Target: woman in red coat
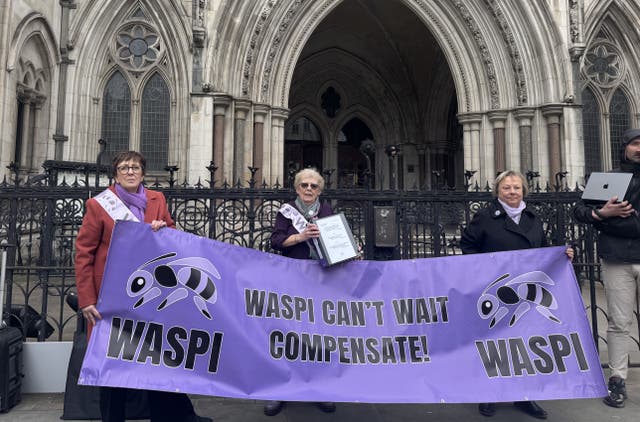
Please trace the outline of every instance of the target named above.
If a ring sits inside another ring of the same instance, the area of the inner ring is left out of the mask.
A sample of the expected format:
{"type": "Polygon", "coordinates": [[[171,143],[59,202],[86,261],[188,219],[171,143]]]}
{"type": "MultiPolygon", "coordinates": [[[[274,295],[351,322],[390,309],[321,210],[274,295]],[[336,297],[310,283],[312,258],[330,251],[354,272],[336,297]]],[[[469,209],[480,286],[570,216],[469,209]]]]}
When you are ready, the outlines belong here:
{"type": "MultiPolygon", "coordinates": [[[[140,153],[132,151],[118,153],[114,158],[112,164],[112,173],[115,183],[102,193],[86,202],[86,212],[76,240],[76,252],[75,265],[79,307],[88,323],[89,336],[93,326],[102,316],[96,306],[104,271],[113,228],[116,219],[134,220],[151,224],[152,229],[156,231],[164,227],[174,228],[175,224],[170,215],[164,195],[144,188],[142,184],[145,174],[146,160],[140,153]]],[[[196,415],[190,400],[185,394],[172,393],[157,391],[148,391],[151,421],[156,422],[194,421],[205,422],[212,419],[196,415]]],[[[100,406],[103,422],[125,422],[126,388],[100,387],[100,406]]]]}

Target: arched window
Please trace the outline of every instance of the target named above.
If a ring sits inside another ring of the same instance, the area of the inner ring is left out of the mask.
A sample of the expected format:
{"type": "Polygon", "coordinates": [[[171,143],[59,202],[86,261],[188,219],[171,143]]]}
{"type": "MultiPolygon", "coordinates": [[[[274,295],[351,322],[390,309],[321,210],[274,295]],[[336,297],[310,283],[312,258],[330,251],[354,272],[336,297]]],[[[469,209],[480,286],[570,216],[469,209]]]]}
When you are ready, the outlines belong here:
{"type": "Polygon", "coordinates": [[[603,170],[601,153],[600,136],[600,111],[599,106],[593,93],[588,87],[582,92],[583,106],[583,126],[584,146],[585,168],[585,175],[589,175],[590,173],[603,170]]]}
{"type": "Polygon", "coordinates": [[[617,168],[620,162],[620,152],[622,135],[624,131],[630,127],[630,114],[628,101],[624,93],[621,89],[617,89],[612,98],[609,111],[610,113],[610,126],[611,144],[612,164],[613,168],[617,168]]]}
{"type": "Polygon", "coordinates": [[[120,150],[136,150],[141,152],[147,160],[147,171],[163,172],[169,161],[169,146],[171,132],[172,96],[172,87],[175,83],[169,74],[162,73],[162,69],[172,68],[167,63],[165,44],[157,27],[151,21],[142,9],[138,8],[133,10],[116,29],[111,35],[109,50],[111,61],[117,64],[117,71],[110,76],[104,91],[102,115],[102,137],[107,143],[108,157],[120,150]]]}
{"type": "MultiPolygon", "coordinates": [[[[376,161],[372,159],[368,165],[365,156],[361,153],[360,148],[364,140],[374,140],[372,132],[366,124],[358,118],[353,118],[344,125],[338,137],[338,177],[337,181],[339,187],[364,187],[365,183],[367,170],[371,171],[370,178],[375,174],[375,168],[367,169],[367,165],[374,167],[376,161]]],[[[375,182],[372,178],[371,185],[375,187],[375,182]]]]}
{"type": "Polygon", "coordinates": [[[163,170],[168,161],[170,97],[168,88],[162,77],[156,72],[149,80],[144,89],[142,97],[141,132],[141,151],[147,160],[147,165],[149,170],[163,170]]]}
{"type": "Polygon", "coordinates": [[[302,168],[313,167],[322,173],[323,167],[322,138],[320,132],[317,127],[311,120],[306,117],[300,117],[295,120],[288,119],[285,125],[285,140],[284,163],[285,186],[288,186],[289,181],[289,177],[302,168]]]}
{"type": "Polygon", "coordinates": [[[131,96],[130,89],[124,77],[120,72],[116,72],[111,77],[106,85],[103,98],[102,117],[102,137],[107,143],[107,155],[112,156],[116,153],[123,150],[129,150],[130,114],[131,116],[131,96]]]}

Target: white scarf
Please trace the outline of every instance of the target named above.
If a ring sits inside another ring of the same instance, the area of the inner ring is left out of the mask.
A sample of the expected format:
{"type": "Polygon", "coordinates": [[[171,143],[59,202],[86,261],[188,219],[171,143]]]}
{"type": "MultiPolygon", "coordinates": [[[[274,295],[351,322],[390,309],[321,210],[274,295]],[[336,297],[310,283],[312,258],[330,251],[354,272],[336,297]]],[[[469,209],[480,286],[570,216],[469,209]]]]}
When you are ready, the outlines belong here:
{"type": "Polygon", "coordinates": [[[502,206],[509,217],[517,224],[519,224],[520,219],[522,211],[525,209],[526,205],[525,201],[521,201],[518,207],[511,207],[501,200],[499,198],[498,201],[502,206]]]}

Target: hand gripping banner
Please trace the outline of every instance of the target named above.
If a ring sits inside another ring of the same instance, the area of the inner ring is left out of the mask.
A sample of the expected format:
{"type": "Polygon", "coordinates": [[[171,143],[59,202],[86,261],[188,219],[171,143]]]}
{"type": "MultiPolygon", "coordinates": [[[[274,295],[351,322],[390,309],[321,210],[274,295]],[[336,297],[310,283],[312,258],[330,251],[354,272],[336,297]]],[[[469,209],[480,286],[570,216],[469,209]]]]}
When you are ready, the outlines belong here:
{"type": "Polygon", "coordinates": [[[98,306],[103,318],[94,329],[80,376],[80,384],[163,390],[238,398],[298,401],[336,401],[389,403],[484,402],[601,397],[607,395],[604,380],[573,269],[562,247],[496,253],[396,261],[354,261],[327,268],[312,260],[297,260],[228,244],[169,229],[153,232],[148,224],[118,221],[113,234],[98,306]]]}

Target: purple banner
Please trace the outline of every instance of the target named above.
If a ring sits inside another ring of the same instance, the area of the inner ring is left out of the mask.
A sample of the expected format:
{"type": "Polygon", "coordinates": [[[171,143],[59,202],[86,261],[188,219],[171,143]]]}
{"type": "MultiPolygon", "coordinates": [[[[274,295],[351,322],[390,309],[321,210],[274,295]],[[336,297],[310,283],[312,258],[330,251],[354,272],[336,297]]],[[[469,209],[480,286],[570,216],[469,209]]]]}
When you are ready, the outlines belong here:
{"type": "Polygon", "coordinates": [[[154,233],[147,224],[118,221],[114,231],[98,306],[103,318],[94,329],[80,376],[80,384],[163,390],[239,398],[302,401],[335,401],[392,403],[481,402],[597,397],[606,396],[606,387],[573,269],[562,247],[496,253],[398,261],[354,261],[327,268],[312,260],[296,260],[211,240],[167,228],[154,233]]]}

